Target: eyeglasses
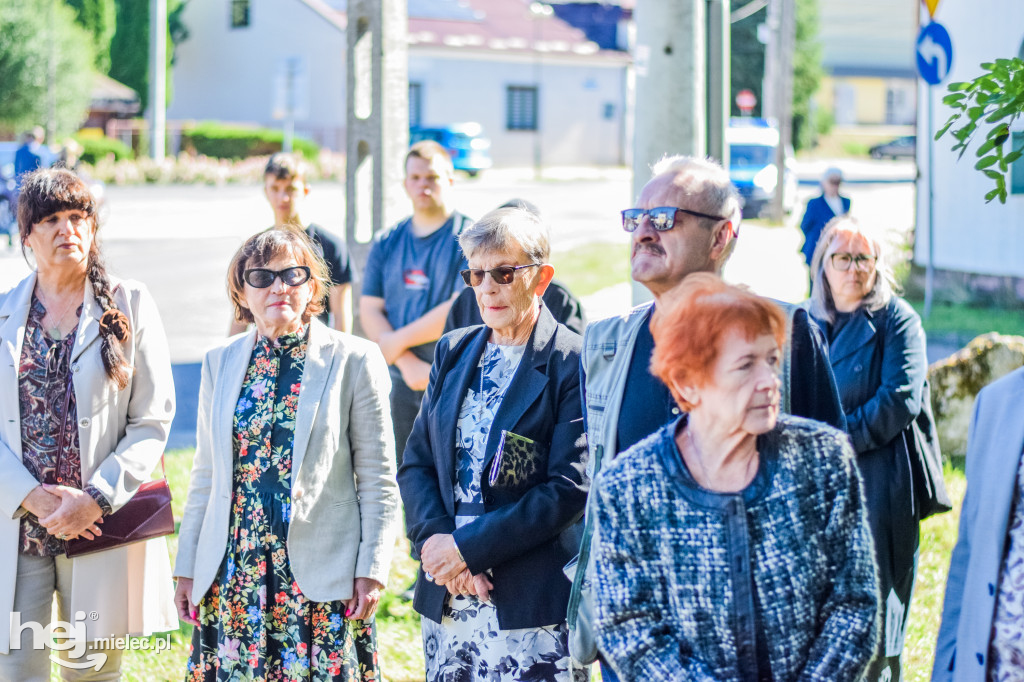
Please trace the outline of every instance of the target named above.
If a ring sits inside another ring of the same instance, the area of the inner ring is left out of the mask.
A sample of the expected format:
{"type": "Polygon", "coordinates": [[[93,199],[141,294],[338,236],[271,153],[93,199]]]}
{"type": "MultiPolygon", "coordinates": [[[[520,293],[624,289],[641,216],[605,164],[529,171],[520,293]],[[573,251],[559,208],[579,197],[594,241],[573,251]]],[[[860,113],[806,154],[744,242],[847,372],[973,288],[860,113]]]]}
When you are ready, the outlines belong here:
{"type": "Polygon", "coordinates": [[[526,268],[538,267],[544,265],[541,263],[532,263],[532,264],[516,266],[499,266],[489,270],[477,269],[469,269],[461,270],[460,273],[467,286],[476,287],[482,284],[485,273],[489,274],[495,283],[501,285],[506,285],[511,283],[514,279],[516,271],[526,268]]]}
{"type": "Polygon", "coordinates": [[[298,286],[308,281],[311,276],[310,268],[306,266],[294,266],[278,271],[262,268],[246,269],[243,274],[243,278],[250,286],[260,289],[270,287],[276,279],[280,278],[283,283],[288,286],[298,286]]]}
{"type": "Polygon", "coordinates": [[[872,255],[844,253],[838,252],[830,255],[830,261],[833,268],[839,271],[848,271],[852,265],[857,271],[866,272],[870,272],[874,270],[877,259],[878,258],[872,255]]]}
{"type": "Polygon", "coordinates": [[[717,222],[727,220],[727,218],[676,207],[666,206],[648,209],[636,208],[621,210],[623,229],[631,234],[638,228],[644,216],[649,216],[652,227],[658,232],[671,230],[674,225],[676,212],[682,212],[697,217],[709,219],[717,222]]]}

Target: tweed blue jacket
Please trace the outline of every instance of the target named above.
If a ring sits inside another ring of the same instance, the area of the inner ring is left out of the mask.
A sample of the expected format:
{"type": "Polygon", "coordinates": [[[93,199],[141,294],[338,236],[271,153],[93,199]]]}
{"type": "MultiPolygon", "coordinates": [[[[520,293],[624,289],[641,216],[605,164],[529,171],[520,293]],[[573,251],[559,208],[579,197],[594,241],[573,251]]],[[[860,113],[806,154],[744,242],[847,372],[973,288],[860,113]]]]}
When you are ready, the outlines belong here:
{"type": "Polygon", "coordinates": [[[798,417],[781,417],[775,430],[758,437],[759,468],[751,485],[737,494],[718,494],[699,488],[686,469],[673,438],[685,415],[614,459],[596,480],[598,530],[595,539],[596,610],[595,625],[602,653],[624,680],[790,681],[815,680],[834,682],[860,679],[874,653],[879,632],[879,599],[872,541],[853,453],[846,435],[831,427],[798,417]]]}

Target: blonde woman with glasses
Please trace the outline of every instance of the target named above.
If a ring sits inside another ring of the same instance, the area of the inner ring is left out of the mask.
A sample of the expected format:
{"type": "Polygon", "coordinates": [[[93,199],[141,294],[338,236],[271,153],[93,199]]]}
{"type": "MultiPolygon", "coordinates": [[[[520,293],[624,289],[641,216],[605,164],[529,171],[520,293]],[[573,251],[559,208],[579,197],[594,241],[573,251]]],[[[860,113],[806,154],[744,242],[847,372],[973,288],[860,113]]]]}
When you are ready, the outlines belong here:
{"type": "MultiPolygon", "coordinates": [[[[924,511],[913,482],[913,458],[924,458],[923,449],[915,444],[916,420],[931,417],[926,378],[927,367],[925,337],[920,318],[906,301],[894,294],[894,281],[881,240],[851,216],[833,219],[825,228],[812,259],[812,292],[808,310],[826,334],[830,347],[830,359],[863,481],[869,521],[874,537],[884,615],[884,634],[867,679],[896,682],[901,678],[900,661],[916,569],[919,541],[919,523],[924,511]]],[[[935,485],[942,486],[940,472],[935,485]]]]}

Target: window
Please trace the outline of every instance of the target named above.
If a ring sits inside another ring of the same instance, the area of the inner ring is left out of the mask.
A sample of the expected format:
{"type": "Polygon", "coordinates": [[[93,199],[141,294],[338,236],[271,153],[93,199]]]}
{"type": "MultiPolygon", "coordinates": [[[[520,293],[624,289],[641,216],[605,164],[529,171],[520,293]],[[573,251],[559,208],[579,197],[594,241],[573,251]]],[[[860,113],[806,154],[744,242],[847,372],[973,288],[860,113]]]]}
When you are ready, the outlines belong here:
{"type": "Polygon", "coordinates": [[[250,24],[250,0],[230,0],[231,5],[231,28],[237,28],[248,27],[250,24]]]}
{"type": "MultiPolygon", "coordinates": [[[[1011,194],[1024,194],[1024,157],[1020,158],[1011,164],[1011,171],[1010,186],[1009,190],[1011,194]]],[[[1011,149],[1006,151],[1021,149],[1024,145],[1024,133],[1016,132],[1011,136],[1012,144],[1011,149]]]]}
{"type": "Polygon", "coordinates": [[[537,130],[538,98],[538,89],[534,86],[507,86],[507,130],[537,130]]]}
{"type": "Polygon", "coordinates": [[[418,83],[410,82],[408,87],[409,119],[409,128],[415,128],[421,126],[422,112],[422,84],[418,83]]]}

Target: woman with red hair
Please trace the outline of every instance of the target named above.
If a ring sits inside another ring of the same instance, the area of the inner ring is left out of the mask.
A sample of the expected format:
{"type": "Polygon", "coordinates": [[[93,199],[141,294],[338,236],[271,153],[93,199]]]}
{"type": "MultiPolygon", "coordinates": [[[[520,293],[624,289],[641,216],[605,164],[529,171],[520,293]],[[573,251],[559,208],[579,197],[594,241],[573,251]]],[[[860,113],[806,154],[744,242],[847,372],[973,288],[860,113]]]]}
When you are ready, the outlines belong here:
{"type": "Polygon", "coordinates": [[[879,604],[871,541],[854,454],[844,433],[818,422],[780,414],[779,360],[785,336],[785,317],[773,303],[705,273],[688,276],[674,301],[659,313],[652,326],[655,346],[651,372],[667,385],[686,414],[619,456],[597,476],[592,513],[597,513],[595,623],[600,649],[622,679],[771,680],[778,682],[801,679],[856,680],[864,673],[875,650],[879,604]]]}

